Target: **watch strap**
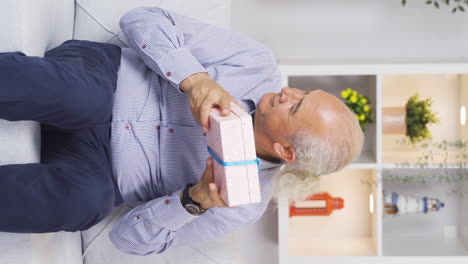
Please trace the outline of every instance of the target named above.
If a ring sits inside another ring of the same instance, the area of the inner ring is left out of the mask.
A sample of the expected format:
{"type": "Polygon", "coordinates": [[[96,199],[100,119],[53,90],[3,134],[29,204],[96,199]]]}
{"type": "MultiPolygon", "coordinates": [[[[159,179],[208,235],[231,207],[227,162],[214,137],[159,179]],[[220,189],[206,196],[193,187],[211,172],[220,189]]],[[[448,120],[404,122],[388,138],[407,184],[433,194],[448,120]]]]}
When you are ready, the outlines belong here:
{"type": "Polygon", "coordinates": [[[202,208],[201,204],[191,199],[189,192],[190,187],[194,186],[196,184],[187,184],[183,191],[182,197],[181,201],[184,208],[190,213],[194,215],[199,215],[205,212],[207,210],[202,208]],[[187,209],[187,206],[195,207],[197,208],[199,212],[195,214],[187,209]]]}

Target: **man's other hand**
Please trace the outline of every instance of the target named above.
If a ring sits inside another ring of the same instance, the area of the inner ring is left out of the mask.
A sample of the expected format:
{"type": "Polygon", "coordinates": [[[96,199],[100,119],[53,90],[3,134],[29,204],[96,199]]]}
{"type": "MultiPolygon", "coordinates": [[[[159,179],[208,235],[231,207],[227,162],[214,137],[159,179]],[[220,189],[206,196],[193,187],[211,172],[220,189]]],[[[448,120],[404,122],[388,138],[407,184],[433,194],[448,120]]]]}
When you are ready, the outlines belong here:
{"type": "Polygon", "coordinates": [[[206,164],[206,168],[200,181],[189,189],[189,194],[191,199],[199,203],[203,209],[207,209],[213,207],[227,207],[227,204],[220,198],[219,191],[214,181],[213,162],[213,158],[208,158],[206,164]]]}
{"type": "Polygon", "coordinates": [[[193,117],[200,123],[205,133],[209,130],[209,115],[212,107],[217,106],[219,107],[223,116],[228,116],[231,112],[231,107],[230,103],[233,102],[242,107],[228,92],[212,79],[211,79],[207,73],[196,73],[184,79],[180,84],[180,89],[189,94],[189,100],[193,117]]]}

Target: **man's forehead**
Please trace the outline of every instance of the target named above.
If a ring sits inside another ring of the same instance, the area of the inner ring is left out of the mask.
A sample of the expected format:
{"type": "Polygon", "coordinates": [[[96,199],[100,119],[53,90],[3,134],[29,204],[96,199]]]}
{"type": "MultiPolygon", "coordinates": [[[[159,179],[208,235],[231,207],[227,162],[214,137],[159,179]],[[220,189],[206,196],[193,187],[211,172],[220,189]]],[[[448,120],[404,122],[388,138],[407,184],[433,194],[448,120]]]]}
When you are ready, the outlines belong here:
{"type": "Polygon", "coordinates": [[[295,113],[291,121],[293,121],[292,123],[292,127],[295,128],[303,128],[311,125],[310,122],[315,119],[313,115],[316,115],[317,102],[317,93],[314,91],[306,91],[306,93],[298,109],[296,109],[295,113]]]}
{"type": "Polygon", "coordinates": [[[306,91],[306,93],[303,99],[303,101],[299,110],[298,108],[298,113],[299,113],[306,118],[314,115],[317,109],[317,106],[321,105],[320,104],[320,100],[323,96],[322,92],[319,90],[313,90],[309,91],[306,91]]]}
{"type": "Polygon", "coordinates": [[[335,125],[337,116],[340,113],[342,108],[340,100],[334,96],[330,94],[320,90],[313,90],[305,96],[304,101],[301,107],[298,111],[297,125],[302,127],[311,129],[317,133],[323,132],[331,125],[335,125]]]}

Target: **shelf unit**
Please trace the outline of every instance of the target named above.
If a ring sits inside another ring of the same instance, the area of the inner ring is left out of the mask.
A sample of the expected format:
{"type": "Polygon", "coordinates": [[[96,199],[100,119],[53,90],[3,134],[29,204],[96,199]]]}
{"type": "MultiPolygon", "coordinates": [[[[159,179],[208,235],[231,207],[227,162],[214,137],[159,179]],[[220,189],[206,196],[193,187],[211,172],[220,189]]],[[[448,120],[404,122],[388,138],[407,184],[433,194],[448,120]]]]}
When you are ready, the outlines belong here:
{"type": "MultiPolygon", "coordinates": [[[[384,82],[388,76],[430,75],[463,75],[466,80],[464,86],[468,91],[468,63],[439,64],[377,64],[279,65],[282,75],[283,85],[306,90],[311,88],[320,89],[338,96],[340,91],[349,87],[367,95],[371,98],[375,123],[366,128],[366,140],[361,157],[340,172],[325,176],[323,190],[328,191],[338,189],[335,178],[349,176],[346,186],[356,184],[366,174],[375,183],[365,193],[359,195],[362,202],[360,209],[352,209],[361,214],[361,221],[371,216],[368,229],[364,224],[356,223],[354,227],[348,223],[349,227],[357,228],[359,232],[348,232],[346,228],[338,227],[339,219],[358,222],[356,217],[340,211],[335,212],[325,220],[317,217],[289,217],[289,208],[286,199],[279,200],[278,215],[279,264],[295,263],[408,263],[468,263],[468,245],[463,246],[455,245],[452,251],[441,249],[440,254],[434,253],[438,257],[425,255],[423,250],[415,251],[413,255],[395,246],[393,251],[391,245],[402,245],[406,242],[411,243],[425,243],[429,246],[437,241],[437,237],[414,237],[403,241],[383,233],[392,231],[395,224],[383,217],[382,199],[384,186],[403,190],[408,186],[393,185],[384,181],[383,174],[387,171],[398,171],[402,169],[391,160],[383,158],[384,148],[382,144],[383,139],[381,118],[384,101],[384,82]],[[373,193],[373,213],[363,213],[362,208],[369,207],[369,200],[362,197],[373,193]],[[459,256],[450,256],[450,252],[459,256]]],[[[458,217],[467,224],[458,227],[468,239],[468,213],[464,213],[458,217]]],[[[468,210],[468,198],[456,200],[459,210],[468,210]]],[[[460,132],[463,136],[462,140],[468,140],[468,123],[460,132]]],[[[415,166],[404,169],[408,171],[416,171],[420,167],[415,166]]],[[[453,241],[446,241],[441,247],[453,245],[453,241]]],[[[468,101],[467,90],[462,95],[468,101]]],[[[428,166],[429,170],[436,170],[436,166],[428,166]]],[[[346,197],[346,191],[336,190],[346,197]]],[[[446,231],[453,235],[453,229],[446,231]]],[[[466,182],[462,187],[468,189],[466,182]]]]}

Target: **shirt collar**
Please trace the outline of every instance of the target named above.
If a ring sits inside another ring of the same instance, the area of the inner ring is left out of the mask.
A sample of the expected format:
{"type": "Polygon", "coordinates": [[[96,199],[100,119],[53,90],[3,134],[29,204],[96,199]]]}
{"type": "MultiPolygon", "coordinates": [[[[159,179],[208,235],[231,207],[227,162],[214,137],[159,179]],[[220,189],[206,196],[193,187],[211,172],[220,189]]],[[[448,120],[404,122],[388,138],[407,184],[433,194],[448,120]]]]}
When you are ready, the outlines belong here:
{"type": "Polygon", "coordinates": [[[252,121],[252,123],[254,127],[255,121],[255,111],[257,110],[252,110],[254,111],[249,112],[250,117],[251,115],[252,121]]]}
{"type": "Polygon", "coordinates": [[[260,158],[258,158],[260,162],[259,166],[260,170],[275,168],[281,166],[282,164],[270,162],[260,158]]]}

